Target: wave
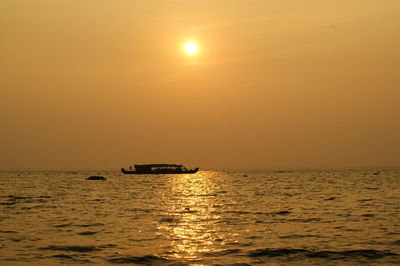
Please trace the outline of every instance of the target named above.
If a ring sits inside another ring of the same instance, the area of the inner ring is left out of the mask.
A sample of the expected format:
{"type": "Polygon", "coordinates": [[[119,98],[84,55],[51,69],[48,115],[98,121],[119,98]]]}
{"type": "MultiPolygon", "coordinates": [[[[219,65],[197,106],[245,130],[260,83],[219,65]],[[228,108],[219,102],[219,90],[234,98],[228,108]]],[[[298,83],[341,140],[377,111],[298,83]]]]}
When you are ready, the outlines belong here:
{"type": "Polygon", "coordinates": [[[358,250],[336,251],[313,251],[302,249],[279,248],[277,249],[259,249],[249,252],[248,255],[250,257],[276,257],[297,256],[301,256],[309,258],[315,258],[338,259],[344,259],[348,258],[361,257],[371,259],[380,259],[386,257],[397,257],[400,255],[398,254],[387,251],[369,250],[358,250]]]}
{"type": "Polygon", "coordinates": [[[238,253],[242,251],[239,249],[224,249],[226,250],[222,250],[213,252],[204,253],[204,256],[212,257],[216,257],[228,255],[238,253]]]}
{"type": "Polygon", "coordinates": [[[126,209],[126,211],[137,212],[152,213],[156,211],[156,209],[152,209],[136,208],[128,208],[130,209],[126,209]]]}
{"type": "Polygon", "coordinates": [[[82,231],[84,232],[80,232],[77,234],[82,235],[93,235],[97,233],[96,231],[82,231]]]}
{"type": "Polygon", "coordinates": [[[78,224],[75,226],[80,227],[85,227],[100,226],[104,226],[104,224],[100,223],[94,223],[92,224],[78,224]]]}
{"type": "Polygon", "coordinates": [[[295,239],[304,238],[311,237],[318,238],[322,236],[316,235],[288,235],[286,236],[281,236],[278,238],[283,239],[295,239]]]}
{"type": "MultiPolygon", "coordinates": [[[[239,249],[228,249],[212,252],[211,252],[201,254],[205,257],[244,256],[251,258],[261,259],[262,257],[267,258],[296,259],[302,260],[307,259],[317,259],[340,260],[348,260],[357,258],[370,259],[382,259],[388,257],[395,258],[397,259],[400,255],[398,254],[387,251],[371,250],[358,250],[336,251],[315,251],[304,249],[280,248],[272,249],[266,248],[268,249],[257,249],[249,252],[239,249]]],[[[152,255],[137,256],[121,255],[117,256],[113,255],[106,260],[110,263],[121,264],[133,264],[156,265],[158,264],[165,265],[171,264],[176,265],[180,265],[178,261],[152,255]]],[[[249,265],[247,264],[236,264],[239,265],[249,265]]]]}
{"type": "Polygon", "coordinates": [[[229,213],[241,215],[250,215],[254,214],[259,215],[270,215],[274,216],[279,215],[288,215],[292,213],[290,211],[282,210],[284,211],[270,212],[254,212],[256,213],[245,211],[226,211],[223,213],[229,213]]]}
{"type": "Polygon", "coordinates": [[[147,255],[143,256],[123,256],[111,258],[107,259],[107,261],[111,263],[126,264],[132,264],[132,263],[136,264],[140,264],[151,265],[159,263],[164,263],[168,262],[168,260],[163,258],[152,255],[147,255]]]}
{"type": "Polygon", "coordinates": [[[158,222],[163,223],[179,223],[180,221],[181,220],[171,217],[167,217],[160,219],[160,221],[158,222]]]}
{"type": "Polygon", "coordinates": [[[73,224],[72,222],[68,222],[68,223],[52,225],[52,227],[58,228],[71,227],[78,227],[82,228],[93,227],[103,226],[105,224],[100,223],[86,224],[73,224]]]}
{"type": "Polygon", "coordinates": [[[0,230],[0,233],[5,233],[9,234],[18,233],[16,231],[6,230],[0,230]]]}
{"type": "MultiPolygon", "coordinates": [[[[11,205],[15,205],[21,203],[46,203],[50,197],[50,196],[45,195],[39,196],[20,196],[12,195],[8,195],[6,196],[0,196],[0,198],[4,198],[4,201],[0,202],[0,205],[5,205],[3,206],[11,205]]],[[[34,208],[53,208],[53,206],[49,207],[39,205],[31,207],[23,207],[20,209],[29,209],[27,210],[34,208]]]]}
{"type": "Polygon", "coordinates": [[[71,221],[70,223],[62,224],[53,225],[53,227],[57,228],[61,228],[71,226],[72,225],[71,221]]]}
{"type": "Polygon", "coordinates": [[[0,202],[0,205],[14,205],[17,203],[15,202],[0,202]]]}
{"type": "Polygon", "coordinates": [[[40,250],[47,250],[60,251],[79,252],[90,252],[97,251],[101,250],[105,248],[112,248],[117,246],[113,244],[103,244],[105,245],[96,246],[90,245],[84,246],[70,245],[52,245],[45,247],[37,248],[40,250]]]}
{"type": "Polygon", "coordinates": [[[396,241],[391,242],[392,245],[400,245],[400,240],[396,240],[396,241]]]}
{"type": "Polygon", "coordinates": [[[323,200],[325,201],[332,201],[337,199],[337,197],[331,197],[329,198],[323,200]]]}
{"type": "Polygon", "coordinates": [[[364,214],[360,216],[367,217],[375,217],[375,214],[364,214]]]}
{"type": "Polygon", "coordinates": [[[319,218],[314,218],[302,219],[298,218],[300,219],[288,219],[287,222],[297,222],[301,223],[305,222],[303,223],[310,222],[318,222],[322,220],[319,218]]]}
{"type": "Polygon", "coordinates": [[[129,241],[136,242],[142,242],[151,241],[158,240],[161,238],[146,238],[138,239],[134,239],[130,238],[132,239],[128,239],[129,241]]]}
{"type": "Polygon", "coordinates": [[[83,259],[79,258],[76,256],[68,254],[56,254],[49,257],[64,260],[68,260],[80,263],[93,263],[93,261],[87,259],[83,259]]]}
{"type": "Polygon", "coordinates": [[[11,200],[20,200],[27,199],[31,199],[34,197],[26,196],[20,196],[8,195],[8,198],[11,200]]]}
{"type": "Polygon", "coordinates": [[[39,248],[37,249],[44,250],[65,251],[80,252],[90,252],[97,251],[101,250],[101,248],[96,246],[76,246],[74,245],[70,246],[54,245],[50,245],[50,246],[39,248]]]}

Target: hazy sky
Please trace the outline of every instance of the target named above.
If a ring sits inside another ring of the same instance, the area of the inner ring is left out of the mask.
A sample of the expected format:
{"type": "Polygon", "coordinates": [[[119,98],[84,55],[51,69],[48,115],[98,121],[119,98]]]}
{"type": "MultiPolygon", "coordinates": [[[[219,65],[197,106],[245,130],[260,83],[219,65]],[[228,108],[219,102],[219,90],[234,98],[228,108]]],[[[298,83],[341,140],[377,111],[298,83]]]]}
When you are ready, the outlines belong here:
{"type": "Polygon", "coordinates": [[[134,163],[177,163],[215,169],[242,168],[400,167],[400,0],[202,0],[197,1],[125,0],[0,0],[0,169],[118,169],[134,163]],[[185,54],[182,47],[189,40],[196,41],[200,52],[191,56],[185,54]]]}

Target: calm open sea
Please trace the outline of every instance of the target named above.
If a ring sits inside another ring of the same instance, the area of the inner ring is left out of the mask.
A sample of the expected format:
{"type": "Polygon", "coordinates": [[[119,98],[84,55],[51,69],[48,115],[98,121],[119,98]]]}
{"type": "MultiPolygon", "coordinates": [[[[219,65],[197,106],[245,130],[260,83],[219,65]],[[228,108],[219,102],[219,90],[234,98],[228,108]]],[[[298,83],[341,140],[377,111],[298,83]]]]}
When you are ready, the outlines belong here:
{"type": "Polygon", "coordinates": [[[385,264],[389,265],[400,264],[400,170],[348,170],[344,171],[202,171],[193,175],[125,175],[115,172],[0,172],[0,265],[116,264],[175,265],[252,265],[256,264],[289,265],[385,264]],[[90,181],[85,179],[93,174],[108,178],[104,181],[90,181]]]}

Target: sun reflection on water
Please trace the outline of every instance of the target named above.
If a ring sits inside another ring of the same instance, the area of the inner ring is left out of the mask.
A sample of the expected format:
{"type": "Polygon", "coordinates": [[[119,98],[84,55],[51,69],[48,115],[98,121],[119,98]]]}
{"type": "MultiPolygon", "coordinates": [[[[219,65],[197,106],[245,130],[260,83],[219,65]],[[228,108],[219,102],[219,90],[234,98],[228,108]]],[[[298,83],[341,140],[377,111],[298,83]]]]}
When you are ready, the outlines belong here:
{"type": "Polygon", "coordinates": [[[214,201],[218,189],[212,178],[213,172],[201,172],[194,175],[175,175],[170,177],[168,185],[170,189],[165,197],[165,203],[162,214],[164,218],[163,222],[159,224],[158,229],[160,233],[169,240],[169,256],[182,259],[194,260],[200,256],[197,255],[216,251],[216,247],[222,244],[225,238],[217,228],[217,223],[221,220],[215,209],[216,205],[214,201]]]}

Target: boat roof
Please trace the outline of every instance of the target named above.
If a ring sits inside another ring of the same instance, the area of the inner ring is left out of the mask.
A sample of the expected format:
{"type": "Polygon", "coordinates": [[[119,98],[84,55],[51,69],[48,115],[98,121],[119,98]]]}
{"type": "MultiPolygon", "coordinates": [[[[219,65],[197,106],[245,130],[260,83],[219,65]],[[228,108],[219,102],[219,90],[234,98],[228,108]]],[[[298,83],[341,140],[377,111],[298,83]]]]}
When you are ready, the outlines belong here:
{"type": "Polygon", "coordinates": [[[135,167],[183,167],[183,165],[173,164],[144,164],[140,165],[135,165],[135,167]]]}

